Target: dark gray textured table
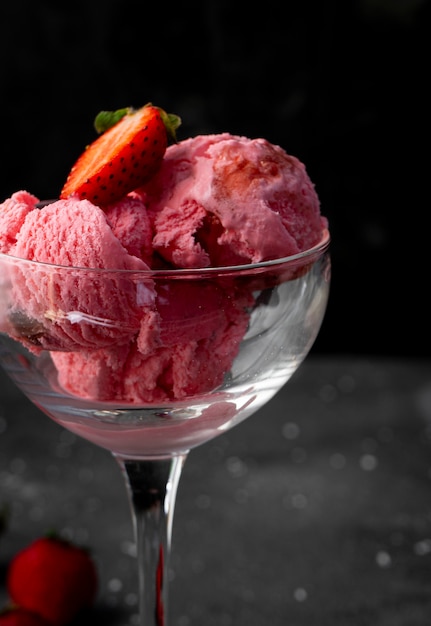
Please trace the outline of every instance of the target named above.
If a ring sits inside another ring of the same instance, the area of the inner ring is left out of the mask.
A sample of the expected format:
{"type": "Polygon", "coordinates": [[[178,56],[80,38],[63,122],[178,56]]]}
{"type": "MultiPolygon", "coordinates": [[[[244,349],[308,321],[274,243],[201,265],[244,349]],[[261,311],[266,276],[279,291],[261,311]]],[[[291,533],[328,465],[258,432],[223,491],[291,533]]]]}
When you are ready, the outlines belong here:
{"type": "MultiPolygon", "coordinates": [[[[263,411],[219,438],[190,453],[180,484],[174,522],[170,607],[173,626],[428,626],[431,622],[431,361],[325,357],[311,355],[284,389],[263,411]]],[[[11,507],[9,527],[0,538],[0,601],[5,603],[4,574],[12,554],[52,527],[65,532],[70,538],[90,546],[100,572],[100,591],[96,606],[85,621],[94,625],[119,626],[136,623],[136,573],[128,502],[119,469],[110,454],[64,431],[33,407],[2,374],[0,381],[0,502],[11,507]]]]}

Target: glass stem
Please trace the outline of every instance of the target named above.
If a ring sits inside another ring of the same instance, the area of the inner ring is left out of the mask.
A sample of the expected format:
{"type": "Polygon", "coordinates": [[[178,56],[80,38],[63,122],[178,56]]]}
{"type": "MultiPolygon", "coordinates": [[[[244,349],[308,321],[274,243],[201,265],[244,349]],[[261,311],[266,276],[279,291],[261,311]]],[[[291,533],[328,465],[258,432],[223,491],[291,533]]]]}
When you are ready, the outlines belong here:
{"type": "Polygon", "coordinates": [[[137,548],[140,626],[168,626],[168,571],[171,542],[173,515],[178,484],[187,453],[171,456],[134,460],[115,456],[122,470],[128,491],[137,548]]]}

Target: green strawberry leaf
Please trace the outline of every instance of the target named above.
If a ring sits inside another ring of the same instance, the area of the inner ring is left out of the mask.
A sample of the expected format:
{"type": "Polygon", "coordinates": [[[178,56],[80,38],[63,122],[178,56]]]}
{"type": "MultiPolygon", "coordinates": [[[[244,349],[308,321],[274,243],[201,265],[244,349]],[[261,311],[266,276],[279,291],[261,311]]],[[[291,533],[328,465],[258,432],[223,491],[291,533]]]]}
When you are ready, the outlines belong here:
{"type": "Polygon", "coordinates": [[[100,111],[96,117],[94,121],[94,126],[98,135],[103,133],[113,126],[125,116],[131,112],[131,110],[128,106],[128,108],[124,108],[113,111],[100,111]]]}
{"type": "Polygon", "coordinates": [[[169,143],[176,143],[177,139],[176,138],[176,131],[182,122],[181,118],[178,115],[167,113],[161,108],[157,107],[161,116],[161,118],[166,128],[169,143]]]}

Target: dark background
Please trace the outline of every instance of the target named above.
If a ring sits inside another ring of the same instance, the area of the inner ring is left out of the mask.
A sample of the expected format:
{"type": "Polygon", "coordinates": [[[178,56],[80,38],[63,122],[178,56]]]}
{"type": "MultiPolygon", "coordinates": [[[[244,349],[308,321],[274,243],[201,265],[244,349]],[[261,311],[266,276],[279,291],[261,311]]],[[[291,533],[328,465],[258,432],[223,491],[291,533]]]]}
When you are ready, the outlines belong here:
{"type": "Polygon", "coordinates": [[[170,3],[103,0],[47,1],[16,0],[0,4],[0,113],[2,122],[0,200],[23,188],[40,197],[56,197],[75,158],[95,135],[91,123],[98,110],[154,103],[183,117],[179,139],[200,132],[229,132],[268,138],[305,162],[319,194],[323,212],[329,219],[332,236],[333,280],[327,316],[313,351],[320,352],[376,354],[395,356],[429,356],[429,256],[428,143],[425,132],[430,110],[426,99],[429,80],[429,0],[302,0],[253,4],[228,0],[170,3]]]}

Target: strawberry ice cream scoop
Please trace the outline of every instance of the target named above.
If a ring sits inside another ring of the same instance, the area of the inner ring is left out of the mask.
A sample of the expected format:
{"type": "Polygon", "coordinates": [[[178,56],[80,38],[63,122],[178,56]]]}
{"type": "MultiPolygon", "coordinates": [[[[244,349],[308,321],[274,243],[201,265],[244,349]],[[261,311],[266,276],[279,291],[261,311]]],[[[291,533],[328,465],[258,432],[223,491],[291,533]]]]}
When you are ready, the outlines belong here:
{"type": "MultiPolygon", "coordinates": [[[[18,337],[34,349],[65,350],[92,349],[125,343],[138,334],[144,319],[154,328],[154,291],[152,282],[136,284],[117,273],[110,274],[108,270],[138,270],[149,269],[145,262],[129,253],[114,234],[104,212],[90,202],[72,199],[56,201],[40,210],[34,206],[34,198],[30,197],[31,209],[27,212],[15,237],[15,243],[9,247],[9,254],[24,259],[65,266],[61,270],[51,265],[39,265],[28,270],[20,264],[12,268],[13,295],[9,317],[18,337]],[[94,268],[104,269],[103,278],[94,268]],[[76,267],[92,269],[75,271],[76,267]]],[[[20,215],[24,212],[21,205],[16,205],[20,215]]]]}
{"type": "Polygon", "coordinates": [[[158,306],[160,317],[160,343],[147,351],[140,349],[139,341],[133,342],[128,346],[109,348],[88,352],[52,352],[52,358],[57,369],[59,384],[67,391],[82,398],[93,398],[109,401],[156,403],[205,393],[222,384],[225,374],[229,371],[248,327],[249,315],[246,305],[251,303],[251,298],[243,298],[239,293],[237,299],[231,298],[232,294],[212,287],[202,289],[189,285],[171,289],[172,283],[161,296],[164,302],[158,306]]]}
{"type": "Polygon", "coordinates": [[[144,203],[137,197],[130,194],[125,196],[119,201],[104,208],[104,212],[114,234],[130,255],[138,257],[150,265],[153,251],[152,244],[152,234],[150,221],[144,203]]]}
{"type": "Polygon", "coordinates": [[[0,205],[0,251],[7,254],[15,244],[17,236],[28,213],[34,209],[38,199],[31,194],[25,191],[18,191],[0,205]]]}
{"type": "Polygon", "coordinates": [[[201,135],[168,147],[161,168],[152,181],[139,190],[147,206],[155,233],[153,240],[154,249],[175,267],[204,267],[258,262],[292,255],[311,247],[320,240],[326,221],[321,215],[318,196],[303,164],[280,148],[263,139],[250,139],[224,133],[217,135],[201,135]]]}

